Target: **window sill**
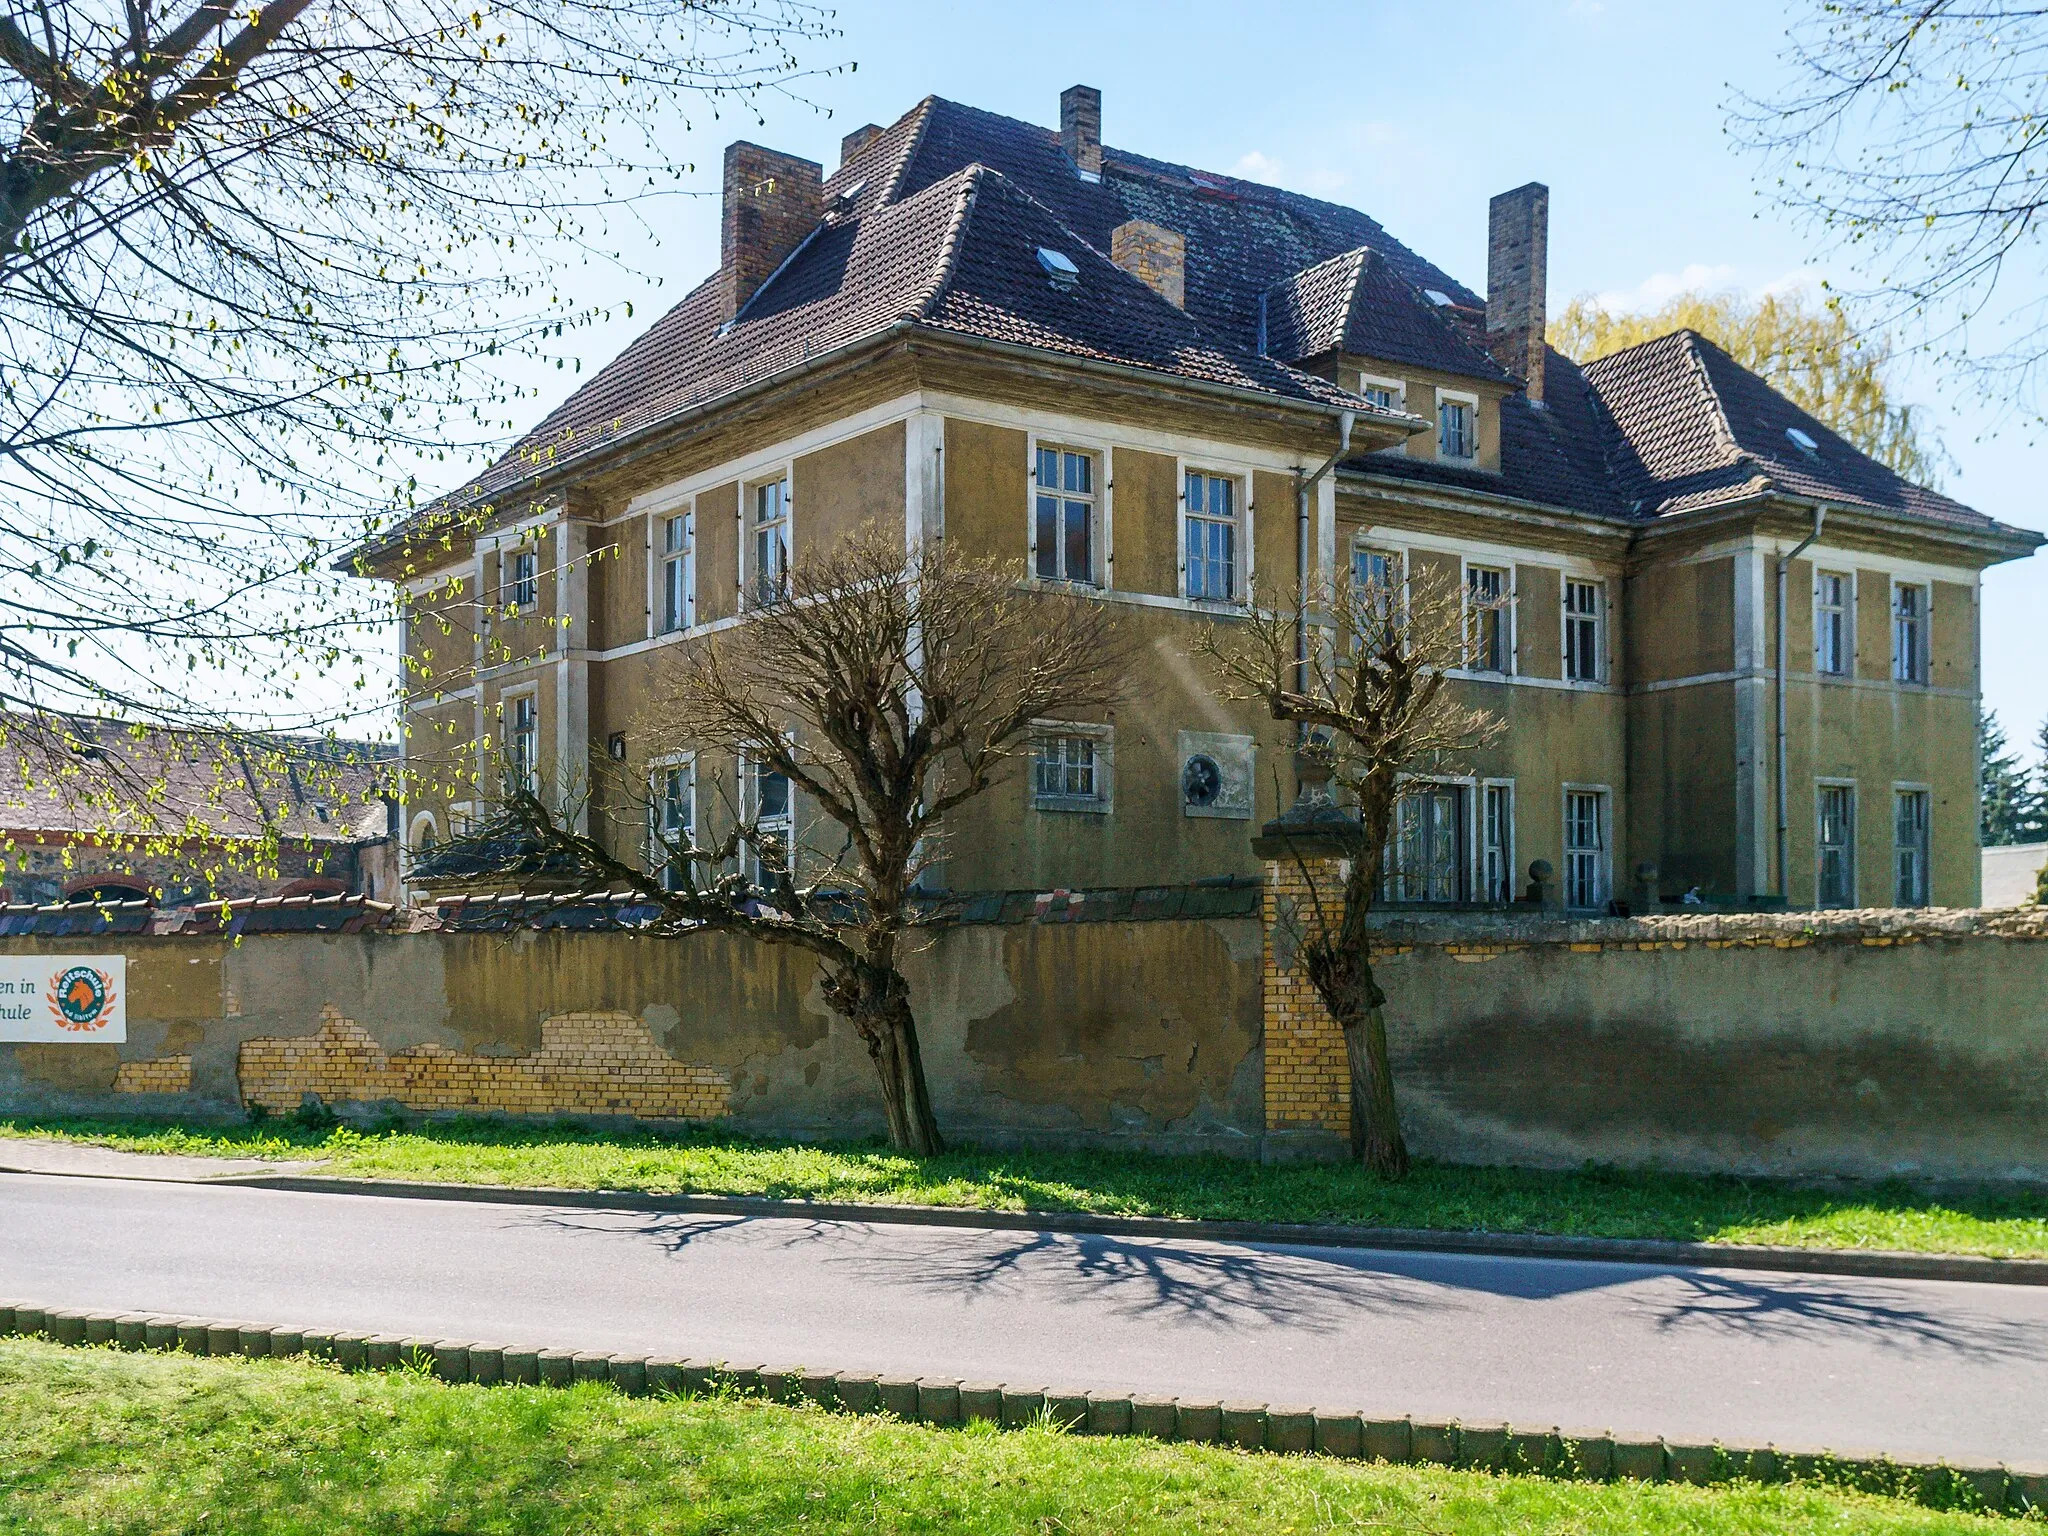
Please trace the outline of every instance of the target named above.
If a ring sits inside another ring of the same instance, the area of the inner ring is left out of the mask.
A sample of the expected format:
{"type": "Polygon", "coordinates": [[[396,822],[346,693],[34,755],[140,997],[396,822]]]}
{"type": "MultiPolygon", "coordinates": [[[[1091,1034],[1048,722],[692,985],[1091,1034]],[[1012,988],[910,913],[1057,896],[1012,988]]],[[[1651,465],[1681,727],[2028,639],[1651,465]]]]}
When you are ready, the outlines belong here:
{"type": "Polygon", "coordinates": [[[1031,807],[1037,811],[1057,813],[1107,816],[1112,808],[1108,802],[1092,799],[1035,796],[1031,807]]]}

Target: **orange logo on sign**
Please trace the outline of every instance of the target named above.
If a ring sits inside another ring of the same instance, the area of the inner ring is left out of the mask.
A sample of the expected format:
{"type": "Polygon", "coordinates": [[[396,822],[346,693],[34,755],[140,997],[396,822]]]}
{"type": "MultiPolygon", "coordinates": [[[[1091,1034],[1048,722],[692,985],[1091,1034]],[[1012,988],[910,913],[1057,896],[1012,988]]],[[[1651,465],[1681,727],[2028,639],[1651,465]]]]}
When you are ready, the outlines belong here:
{"type": "Polygon", "coordinates": [[[62,1029],[80,1033],[96,1031],[104,1026],[109,1019],[116,999],[110,976],[94,967],[79,965],[68,969],[56,977],[46,998],[55,1023],[62,1029]]]}

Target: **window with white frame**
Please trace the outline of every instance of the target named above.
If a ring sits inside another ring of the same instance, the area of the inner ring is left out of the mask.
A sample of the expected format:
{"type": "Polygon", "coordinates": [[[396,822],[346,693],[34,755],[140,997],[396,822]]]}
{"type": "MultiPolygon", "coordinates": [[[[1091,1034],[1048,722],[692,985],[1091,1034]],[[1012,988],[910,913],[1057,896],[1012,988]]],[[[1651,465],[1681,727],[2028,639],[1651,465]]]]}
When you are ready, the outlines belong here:
{"type": "Polygon", "coordinates": [[[515,610],[526,611],[538,606],[538,552],[531,549],[521,549],[513,552],[505,559],[504,602],[515,610]]]}
{"type": "Polygon", "coordinates": [[[747,555],[748,562],[747,583],[751,599],[756,604],[772,603],[787,594],[790,553],[790,500],[788,479],[780,478],[751,486],[749,496],[747,555]]]}
{"type": "Polygon", "coordinates": [[[1468,618],[1471,647],[1468,664],[1472,670],[1502,673],[1510,671],[1510,634],[1507,601],[1510,588],[1508,572],[1503,569],[1474,565],[1467,569],[1468,618]]]}
{"type": "Polygon", "coordinates": [[[1367,402],[1382,410],[1397,411],[1403,409],[1404,386],[1397,381],[1361,375],[1358,391],[1367,402]]]}
{"type": "Polygon", "coordinates": [[[668,633],[689,628],[694,622],[694,528],[692,515],[686,512],[660,519],[661,543],[659,572],[661,632],[668,633]]]}
{"type": "Polygon", "coordinates": [[[1513,801],[1513,784],[1489,784],[1483,788],[1482,826],[1482,899],[1488,903],[1505,904],[1515,900],[1513,801]]]}
{"type": "Polygon", "coordinates": [[[1111,783],[1111,738],[1106,728],[1043,721],[1036,726],[1032,747],[1032,794],[1035,809],[1104,814],[1110,809],[1111,783]]]}
{"type": "Polygon", "coordinates": [[[1186,596],[1192,599],[1233,602],[1238,594],[1238,522],[1239,482],[1233,478],[1199,471],[1190,471],[1185,474],[1184,497],[1185,509],[1184,524],[1186,596]]]}
{"type": "Polygon", "coordinates": [[[538,793],[540,753],[538,696],[528,691],[505,700],[503,706],[507,775],[512,785],[538,793]]]}
{"type": "Polygon", "coordinates": [[[1378,645],[1385,638],[1384,633],[1394,614],[1402,576],[1401,556],[1394,552],[1361,544],[1353,547],[1351,558],[1351,600],[1357,610],[1350,622],[1353,643],[1370,647],[1378,645]]]}
{"type": "Polygon", "coordinates": [[[694,761],[688,758],[655,765],[652,775],[650,817],[655,835],[650,844],[650,871],[658,874],[664,889],[674,891],[685,889],[691,878],[687,851],[693,843],[695,812],[694,761]]]}
{"type": "Polygon", "coordinates": [[[1096,464],[1093,454],[1042,445],[1036,453],[1032,552],[1034,573],[1041,579],[1098,585],[1096,464]]]}
{"type": "Polygon", "coordinates": [[[766,886],[774,876],[793,873],[794,811],[791,784],[788,776],[760,757],[742,757],[739,766],[742,814],[754,833],[744,855],[746,877],[755,886],[766,886]]]}
{"type": "Polygon", "coordinates": [[[1464,785],[1418,781],[1405,788],[1396,804],[1382,878],[1383,899],[1393,902],[1458,902],[1466,899],[1466,826],[1467,792],[1464,785]]]}
{"type": "Polygon", "coordinates": [[[1604,592],[1602,583],[1566,578],[1563,583],[1565,661],[1565,676],[1569,681],[1597,682],[1602,678],[1604,654],[1603,620],[1604,616],[1604,592]]]}
{"type": "Polygon", "coordinates": [[[1824,907],[1853,907],[1856,897],[1855,842],[1856,803],[1854,785],[1822,784],[1817,788],[1817,906],[1824,907]]]}
{"type": "Polygon", "coordinates": [[[1477,452],[1476,429],[1476,403],[1468,398],[1440,396],[1438,404],[1438,455],[1441,459],[1462,461],[1474,458],[1477,452]]]}
{"type": "Polygon", "coordinates": [[[1930,898],[1930,794],[1926,789],[1908,788],[1894,791],[1894,904],[1900,907],[1919,907],[1928,905],[1930,898]]]}
{"type": "Polygon", "coordinates": [[[1818,571],[1815,578],[1814,612],[1815,670],[1822,676],[1847,676],[1851,668],[1852,649],[1853,591],[1851,575],[1842,572],[1818,571]]]}
{"type": "Polygon", "coordinates": [[[1897,583],[1893,590],[1893,677],[1896,682],[1925,685],[1929,679],[1928,617],[1929,612],[1928,589],[1919,584],[1897,583]]]}
{"type": "Polygon", "coordinates": [[[1610,883],[1607,838],[1607,796],[1605,790],[1568,790],[1565,795],[1564,884],[1565,905],[1574,910],[1597,911],[1606,905],[1610,883]]]}

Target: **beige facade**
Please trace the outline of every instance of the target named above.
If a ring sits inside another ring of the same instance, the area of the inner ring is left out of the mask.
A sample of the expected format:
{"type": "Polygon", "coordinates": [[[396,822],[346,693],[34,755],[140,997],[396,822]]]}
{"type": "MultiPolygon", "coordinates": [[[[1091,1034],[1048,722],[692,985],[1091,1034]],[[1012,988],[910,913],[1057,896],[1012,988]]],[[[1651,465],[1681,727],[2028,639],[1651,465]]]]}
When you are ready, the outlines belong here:
{"type": "MultiPolygon", "coordinates": [[[[534,707],[532,760],[553,784],[580,785],[617,735],[634,766],[688,751],[688,744],[649,739],[645,716],[679,647],[736,623],[748,568],[741,509],[764,485],[785,484],[792,547],[827,545],[867,520],[1026,564],[1030,551],[1034,461],[1044,446],[1087,456],[1093,468],[1101,600],[1127,608],[1148,664],[1130,700],[1102,722],[1107,782],[1097,809],[1037,806],[1027,774],[962,814],[949,848],[944,880],[954,889],[1158,884],[1258,873],[1248,835],[1292,799],[1284,731],[1252,709],[1219,699],[1192,646],[1203,625],[1231,622],[1232,606],[1189,599],[1179,503],[1190,469],[1226,478],[1239,489],[1243,581],[1285,592],[1297,581],[1295,480],[1335,444],[1232,440],[1228,414],[1190,406],[1177,430],[1154,412],[1076,415],[1062,398],[983,400],[920,388],[666,480],[658,468],[561,499],[520,529],[484,536],[430,579],[409,628],[409,652],[432,669],[410,715],[413,757],[443,765],[451,788],[410,807],[411,843],[446,836],[476,798],[454,786],[507,744],[519,699],[534,707]],[[1250,768],[1242,815],[1190,815],[1180,782],[1188,736],[1225,740],[1250,768]],[[507,587],[514,552],[535,553],[537,612],[518,612],[507,587]],[[479,627],[470,590],[487,593],[479,627]]],[[[1774,890],[1774,561],[1802,535],[1784,511],[1765,505],[1704,541],[1645,538],[1639,531],[1346,474],[1317,488],[1310,539],[1312,580],[1361,552],[1382,552],[1413,568],[1437,563],[1466,584],[1495,571],[1511,598],[1499,671],[1466,674],[1459,692],[1507,721],[1507,734],[1446,784],[1457,791],[1458,902],[1520,895],[1538,858],[1567,879],[1570,797],[1594,797],[1597,890],[1559,893],[1585,905],[1632,897],[1637,863],[1656,865],[1663,897],[1754,898],[1774,890]],[[1567,587],[1597,594],[1592,659],[1566,655],[1567,587]],[[1488,847],[1488,790],[1507,812],[1488,847]]],[[[1896,795],[1928,794],[1930,872],[1921,900],[1945,906],[1976,902],[1974,716],[1977,691],[1977,550],[1868,534],[1838,516],[1838,529],[1790,568],[1786,616],[1790,901],[1815,905],[1821,788],[1853,788],[1852,906],[1896,901],[1896,795]],[[1815,670],[1815,572],[1840,569],[1853,583],[1849,669],[1839,677],[1815,670]],[[1892,593],[1905,584],[1929,593],[1926,681],[1894,677],[1892,593]]],[[[713,818],[742,798],[735,764],[697,764],[700,814],[713,818]]],[[[1485,445],[1498,400],[1481,402],[1479,440],[1485,445]]]]}

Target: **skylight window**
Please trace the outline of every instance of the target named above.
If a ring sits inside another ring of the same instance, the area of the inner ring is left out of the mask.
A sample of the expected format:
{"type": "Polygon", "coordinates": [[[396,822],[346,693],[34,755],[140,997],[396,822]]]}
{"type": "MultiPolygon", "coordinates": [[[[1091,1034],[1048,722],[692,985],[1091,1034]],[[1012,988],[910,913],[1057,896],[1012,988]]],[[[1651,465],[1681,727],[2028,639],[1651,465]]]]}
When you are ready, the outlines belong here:
{"type": "Polygon", "coordinates": [[[1425,296],[1433,305],[1440,307],[1450,306],[1453,302],[1451,296],[1440,290],[1428,289],[1423,291],[1425,296]]]}
{"type": "Polygon", "coordinates": [[[1071,290],[1079,285],[1079,268],[1064,252],[1041,246],[1037,250],[1037,259],[1056,289],[1071,290]]]}
{"type": "Polygon", "coordinates": [[[1817,457],[1818,444],[1817,440],[1798,426],[1786,427],[1785,435],[1800,452],[1810,457],[1817,457]]]}

